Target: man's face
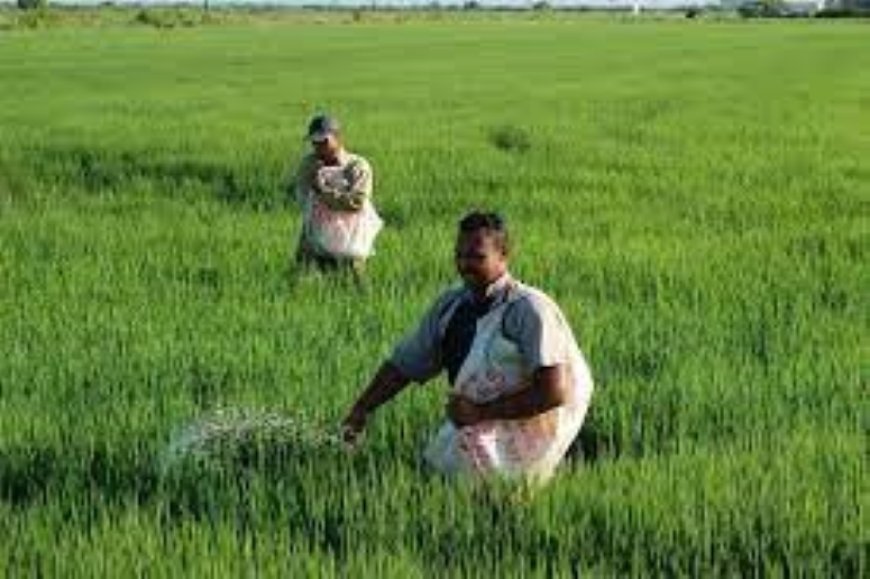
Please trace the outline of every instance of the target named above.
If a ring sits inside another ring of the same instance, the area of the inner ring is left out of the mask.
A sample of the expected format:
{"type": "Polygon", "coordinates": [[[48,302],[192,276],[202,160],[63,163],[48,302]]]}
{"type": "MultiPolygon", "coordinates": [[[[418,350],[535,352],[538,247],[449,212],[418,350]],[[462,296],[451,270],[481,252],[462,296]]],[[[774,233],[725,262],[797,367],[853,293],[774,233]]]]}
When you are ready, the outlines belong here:
{"type": "Polygon", "coordinates": [[[324,140],[312,141],[312,146],[315,153],[318,158],[325,163],[333,163],[337,161],[339,152],[341,148],[341,143],[337,135],[333,134],[328,134],[324,140]]]}
{"type": "Polygon", "coordinates": [[[507,257],[498,246],[494,236],[484,228],[471,232],[460,232],[457,241],[455,252],[455,260],[457,271],[467,285],[472,288],[483,289],[503,275],[507,268],[507,257]]]}

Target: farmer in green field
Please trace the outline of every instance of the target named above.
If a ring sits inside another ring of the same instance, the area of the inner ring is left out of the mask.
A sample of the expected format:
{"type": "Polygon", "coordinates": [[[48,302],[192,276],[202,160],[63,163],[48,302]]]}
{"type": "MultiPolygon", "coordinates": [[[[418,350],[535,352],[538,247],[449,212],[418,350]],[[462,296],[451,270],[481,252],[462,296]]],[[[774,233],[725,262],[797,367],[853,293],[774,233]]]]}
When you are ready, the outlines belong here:
{"type": "Polygon", "coordinates": [[[425,315],[419,327],[398,345],[351,409],[343,423],[345,440],[352,445],[363,431],[371,414],[412,382],[424,383],[446,369],[451,388],[446,408],[447,419],[423,454],[429,463],[443,473],[497,473],[511,477],[544,480],[550,477],[579,431],[589,403],[593,387],[589,369],[561,310],[547,295],[512,278],[508,271],[509,241],[507,228],[499,214],[474,212],[461,219],[455,249],[455,265],[465,284],[443,293],[425,315]]]}
{"type": "Polygon", "coordinates": [[[310,120],[306,137],[313,149],[302,160],[289,186],[302,212],[302,230],[296,252],[297,264],[322,270],[351,269],[358,277],[363,273],[365,261],[373,252],[374,240],[383,225],[371,202],[373,179],[372,168],[367,160],[344,149],[340,125],[335,118],[319,114],[310,120]]]}

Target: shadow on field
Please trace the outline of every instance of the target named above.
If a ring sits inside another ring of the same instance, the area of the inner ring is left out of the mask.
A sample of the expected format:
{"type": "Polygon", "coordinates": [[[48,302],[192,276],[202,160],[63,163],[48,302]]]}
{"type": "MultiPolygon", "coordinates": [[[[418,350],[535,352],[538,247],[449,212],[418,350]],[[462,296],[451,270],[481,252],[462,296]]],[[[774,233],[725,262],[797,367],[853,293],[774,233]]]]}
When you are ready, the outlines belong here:
{"type": "Polygon", "coordinates": [[[489,142],[497,149],[505,152],[514,153],[525,153],[532,147],[532,141],[530,133],[524,128],[510,124],[505,124],[490,128],[488,135],[489,142]]]}
{"type": "Polygon", "coordinates": [[[16,507],[25,507],[34,502],[48,500],[52,497],[75,495],[90,497],[97,495],[108,502],[122,499],[143,502],[153,495],[158,485],[158,474],[150,454],[141,447],[132,447],[109,449],[95,447],[73,446],[35,446],[30,445],[4,449],[0,457],[0,500],[16,507]]]}
{"type": "Polygon", "coordinates": [[[156,501],[164,503],[172,514],[192,516],[211,516],[223,506],[247,503],[247,495],[255,485],[266,494],[286,497],[286,491],[298,486],[296,496],[322,496],[322,489],[345,477],[352,477],[357,485],[379,469],[370,454],[352,458],[337,448],[320,449],[298,444],[251,444],[240,445],[207,459],[174,464],[169,469],[160,459],[161,453],[141,445],[117,446],[110,448],[63,445],[30,445],[7,448],[0,454],[0,501],[17,508],[27,508],[30,504],[58,500],[64,505],[145,503],[156,501]]]}
{"type": "MultiPolygon", "coordinates": [[[[166,501],[173,512],[192,515],[213,513],[232,496],[229,504],[245,499],[242,494],[254,480],[265,488],[274,486],[298,498],[319,495],[323,489],[338,484],[364,487],[372,486],[372,481],[383,478],[383,463],[391,456],[380,449],[349,455],[337,447],[268,442],[264,444],[254,442],[239,445],[220,455],[176,465],[169,472],[158,460],[159,454],[141,444],[108,448],[77,446],[32,445],[7,448],[0,455],[0,500],[18,508],[56,496],[92,498],[96,496],[107,503],[132,501],[142,503],[158,497],[166,501]]],[[[594,463],[619,454],[596,429],[584,427],[568,454],[569,463],[594,463]]],[[[422,464],[415,468],[421,482],[433,477],[422,464]]]]}
{"type": "Polygon", "coordinates": [[[226,163],[163,153],[162,158],[148,151],[102,150],[77,146],[65,147],[45,147],[30,151],[23,164],[31,166],[36,180],[50,181],[54,185],[79,187],[89,192],[101,192],[119,190],[137,184],[149,184],[171,196],[187,190],[208,190],[217,200],[233,205],[248,206],[260,209],[273,209],[281,207],[284,202],[281,186],[281,171],[279,167],[265,167],[253,164],[246,166],[232,166],[226,163]]]}
{"type": "Polygon", "coordinates": [[[618,453],[618,449],[614,447],[609,437],[605,437],[593,426],[584,425],[579,434],[572,443],[567,452],[565,458],[566,462],[578,465],[584,463],[593,464],[606,457],[612,457],[618,453]]]}

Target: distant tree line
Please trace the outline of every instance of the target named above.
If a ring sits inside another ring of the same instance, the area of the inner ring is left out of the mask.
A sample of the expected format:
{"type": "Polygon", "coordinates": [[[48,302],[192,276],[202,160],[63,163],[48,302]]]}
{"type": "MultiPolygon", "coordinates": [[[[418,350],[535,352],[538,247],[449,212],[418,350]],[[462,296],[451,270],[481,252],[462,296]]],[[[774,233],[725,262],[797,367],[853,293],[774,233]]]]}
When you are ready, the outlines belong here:
{"type": "Polygon", "coordinates": [[[866,17],[870,16],[870,0],[836,0],[827,4],[816,16],[833,18],[842,17],[866,17]]]}
{"type": "Polygon", "coordinates": [[[17,7],[22,10],[33,10],[45,8],[48,4],[48,0],[17,0],[17,7]]]}
{"type": "MultiPolygon", "coordinates": [[[[810,0],[791,2],[784,0],[746,0],[737,4],[737,11],[741,16],[749,18],[768,17],[811,16],[832,18],[857,16],[862,17],[870,17],[870,0],[829,0],[819,11],[809,5],[816,4],[810,0]]],[[[50,0],[16,0],[17,7],[22,10],[38,10],[47,8],[50,0]]],[[[509,6],[484,6],[480,0],[466,0],[461,4],[460,9],[471,11],[493,9],[505,9],[509,6]]],[[[549,0],[535,0],[530,4],[531,9],[537,11],[546,11],[553,8],[549,0]]],[[[686,15],[690,18],[696,17],[707,11],[717,11],[716,7],[689,7],[686,15]]],[[[430,9],[455,9],[455,6],[443,6],[436,0],[424,6],[430,9]]],[[[305,6],[312,8],[331,8],[324,0],[324,4],[313,3],[305,6]]],[[[199,0],[203,9],[208,12],[210,6],[210,0],[199,0]]],[[[574,9],[584,10],[582,6],[574,7],[574,9]]],[[[510,9],[518,9],[515,5],[510,5],[510,9]]],[[[104,5],[113,5],[110,0],[104,5]]],[[[191,0],[191,5],[198,2],[191,0]]]]}

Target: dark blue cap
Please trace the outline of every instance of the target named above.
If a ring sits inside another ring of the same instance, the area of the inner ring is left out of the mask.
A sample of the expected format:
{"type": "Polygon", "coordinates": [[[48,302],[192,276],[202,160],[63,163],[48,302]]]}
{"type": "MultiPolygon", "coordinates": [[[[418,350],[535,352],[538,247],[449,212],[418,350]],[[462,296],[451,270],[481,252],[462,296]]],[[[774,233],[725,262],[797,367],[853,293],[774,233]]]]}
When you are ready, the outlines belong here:
{"type": "Polygon", "coordinates": [[[307,133],[308,139],[314,142],[321,142],[326,140],[329,135],[338,135],[340,132],[340,126],[336,118],[323,114],[312,118],[309,124],[307,133]]]}

